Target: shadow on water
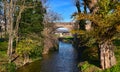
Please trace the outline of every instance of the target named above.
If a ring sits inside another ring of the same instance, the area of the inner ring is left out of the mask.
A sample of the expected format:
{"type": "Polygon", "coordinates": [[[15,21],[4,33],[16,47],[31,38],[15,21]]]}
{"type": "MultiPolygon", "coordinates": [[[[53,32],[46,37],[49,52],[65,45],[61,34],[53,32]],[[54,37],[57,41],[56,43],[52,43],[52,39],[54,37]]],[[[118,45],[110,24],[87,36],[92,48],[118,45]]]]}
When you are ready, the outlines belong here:
{"type": "Polygon", "coordinates": [[[42,60],[41,61],[37,61],[23,67],[18,70],[17,72],[79,72],[78,68],[77,67],[78,59],[77,61],[78,54],[77,56],[77,51],[73,48],[72,44],[69,43],[59,42],[59,51],[57,52],[55,52],[49,55],[44,55],[42,60]]]}

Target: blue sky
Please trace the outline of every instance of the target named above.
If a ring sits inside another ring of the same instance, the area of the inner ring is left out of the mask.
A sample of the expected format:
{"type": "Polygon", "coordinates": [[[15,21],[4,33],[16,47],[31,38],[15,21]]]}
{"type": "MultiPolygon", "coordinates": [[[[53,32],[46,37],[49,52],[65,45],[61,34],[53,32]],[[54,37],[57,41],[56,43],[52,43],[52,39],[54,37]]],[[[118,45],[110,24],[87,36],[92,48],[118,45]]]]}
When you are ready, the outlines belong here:
{"type": "Polygon", "coordinates": [[[61,14],[62,19],[63,17],[63,22],[69,22],[73,20],[70,18],[73,13],[77,11],[75,6],[74,5],[73,0],[49,0],[48,4],[49,4],[50,9],[58,13],[59,14],[61,14]]]}

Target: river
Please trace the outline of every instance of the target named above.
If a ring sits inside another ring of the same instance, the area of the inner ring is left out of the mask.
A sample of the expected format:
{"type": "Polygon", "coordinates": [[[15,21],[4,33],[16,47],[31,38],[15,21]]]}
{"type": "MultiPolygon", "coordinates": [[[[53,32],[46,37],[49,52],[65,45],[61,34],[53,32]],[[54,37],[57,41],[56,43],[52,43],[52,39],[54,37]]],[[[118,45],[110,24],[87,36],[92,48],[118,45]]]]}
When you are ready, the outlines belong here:
{"type": "Polygon", "coordinates": [[[73,47],[72,44],[69,43],[59,42],[59,51],[53,53],[48,55],[44,55],[42,60],[39,60],[27,65],[23,67],[16,71],[19,72],[79,72],[78,68],[77,67],[78,60],[77,57],[78,56],[76,51],[73,47]]]}

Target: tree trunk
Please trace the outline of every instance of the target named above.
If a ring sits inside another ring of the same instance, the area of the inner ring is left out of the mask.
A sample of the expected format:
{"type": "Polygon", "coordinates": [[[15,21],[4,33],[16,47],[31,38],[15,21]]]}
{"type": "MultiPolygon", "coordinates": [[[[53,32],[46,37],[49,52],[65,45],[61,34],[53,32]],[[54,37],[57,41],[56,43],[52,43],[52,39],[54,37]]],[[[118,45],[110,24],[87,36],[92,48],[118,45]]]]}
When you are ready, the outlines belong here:
{"type": "Polygon", "coordinates": [[[23,55],[24,60],[23,63],[24,65],[28,63],[29,61],[29,54],[25,53],[23,55]]]}
{"type": "Polygon", "coordinates": [[[7,53],[9,57],[9,62],[11,62],[12,58],[13,45],[13,37],[14,36],[10,35],[9,36],[8,48],[7,53]]]}
{"type": "Polygon", "coordinates": [[[21,15],[25,8],[26,7],[22,6],[21,5],[19,13],[16,20],[16,25],[15,32],[16,44],[18,43],[18,35],[19,25],[21,17],[21,15]]]}
{"type": "Polygon", "coordinates": [[[113,48],[114,50],[114,46],[112,42],[113,41],[108,40],[107,41],[103,41],[103,42],[99,44],[100,54],[100,62],[102,69],[106,69],[111,67],[116,64],[116,57],[115,59],[113,48]]]}
{"type": "Polygon", "coordinates": [[[9,26],[8,29],[9,31],[8,32],[9,36],[8,47],[7,53],[9,57],[9,62],[11,62],[12,58],[13,44],[14,35],[13,32],[13,7],[12,9],[13,5],[13,1],[11,0],[9,4],[9,9],[8,13],[9,13],[7,17],[8,17],[8,22],[9,26]]]}
{"type": "Polygon", "coordinates": [[[7,3],[8,2],[4,1],[4,14],[5,26],[5,39],[7,36],[7,11],[6,13],[7,7],[7,3]]]}

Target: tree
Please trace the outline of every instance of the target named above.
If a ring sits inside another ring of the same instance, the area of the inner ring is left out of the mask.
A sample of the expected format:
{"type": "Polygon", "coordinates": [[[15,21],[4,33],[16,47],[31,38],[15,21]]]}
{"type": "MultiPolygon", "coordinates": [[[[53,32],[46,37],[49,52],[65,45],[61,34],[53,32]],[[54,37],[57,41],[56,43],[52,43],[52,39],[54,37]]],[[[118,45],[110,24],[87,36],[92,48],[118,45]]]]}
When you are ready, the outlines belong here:
{"type": "Polygon", "coordinates": [[[43,37],[42,32],[44,28],[43,21],[45,10],[42,5],[41,1],[38,1],[34,2],[34,7],[28,8],[27,8],[22,12],[21,17],[19,28],[18,33],[19,31],[18,37],[19,35],[18,43],[16,48],[17,54],[21,55],[19,56],[23,58],[24,62],[25,65],[28,61],[29,63],[30,56],[34,56],[35,58],[35,55],[38,56],[40,57],[42,53],[42,48],[43,44],[42,40],[43,42],[43,37]],[[34,55],[32,55],[33,53],[34,55]]]}
{"type": "Polygon", "coordinates": [[[84,0],[85,5],[89,8],[91,14],[92,13],[96,13],[98,9],[98,8],[97,4],[98,0],[84,0]]]}
{"type": "Polygon", "coordinates": [[[54,34],[54,33],[56,29],[55,24],[55,22],[61,20],[61,18],[59,14],[53,11],[48,11],[45,16],[44,19],[44,25],[45,27],[43,31],[44,39],[44,45],[43,54],[48,54],[50,50],[57,50],[57,39],[54,34]]]}
{"type": "Polygon", "coordinates": [[[26,0],[19,0],[15,1],[17,0],[13,0],[7,1],[9,0],[5,0],[3,1],[4,5],[4,13],[5,19],[6,29],[9,37],[8,40],[9,38],[8,45],[8,49],[7,53],[9,58],[9,62],[11,62],[12,59],[13,45],[14,40],[16,40],[16,45],[18,41],[18,34],[19,26],[21,19],[21,14],[22,14],[24,10],[31,8],[34,8],[36,5],[37,4],[42,1],[36,0],[37,1],[29,0],[30,1],[26,0]]]}
{"type": "Polygon", "coordinates": [[[78,11],[79,14],[81,12],[80,7],[80,1],[79,0],[75,0],[75,5],[78,11]]]}
{"type": "MultiPolygon", "coordinates": [[[[84,0],[79,1],[81,0],[74,0],[75,6],[77,8],[77,12],[75,12],[72,16],[76,21],[74,25],[74,30],[81,30],[79,29],[85,30],[85,19],[81,20],[76,20],[77,14],[82,13],[81,10],[82,3],[83,1],[84,7],[84,13],[87,13],[87,2],[88,1],[84,0]]],[[[77,48],[79,48],[80,44],[79,46],[80,42],[81,41],[83,41],[80,39],[84,39],[79,37],[78,39],[78,33],[74,33],[74,40],[73,44],[74,42],[74,47],[77,48]]]]}
{"type": "Polygon", "coordinates": [[[7,10],[9,11],[6,11],[7,13],[6,12],[7,16],[6,14],[7,19],[7,23],[9,27],[8,30],[9,39],[8,44],[8,49],[7,53],[9,58],[9,62],[11,62],[12,58],[13,46],[13,38],[14,40],[13,35],[13,15],[14,11],[13,13],[14,9],[13,0],[9,1],[11,2],[5,1],[6,5],[8,5],[6,9],[7,10]]]}
{"type": "MultiPolygon", "coordinates": [[[[92,11],[93,11],[95,10],[91,10],[91,13],[93,14],[84,14],[82,13],[78,14],[78,16],[77,20],[87,19],[91,21],[94,26],[90,31],[91,32],[87,32],[91,38],[95,39],[96,40],[92,43],[98,43],[99,50],[100,52],[99,51],[100,55],[99,53],[100,57],[100,62],[102,69],[110,68],[111,67],[116,64],[116,60],[114,54],[114,47],[115,47],[112,42],[114,36],[120,32],[119,30],[120,24],[119,25],[120,21],[119,19],[120,17],[120,4],[117,0],[115,1],[109,0],[103,1],[105,0],[101,0],[96,4],[98,9],[98,10],[92,13],[92,11]]],[[[89,9],[91,8],[90,6],[89,9]]]]}

